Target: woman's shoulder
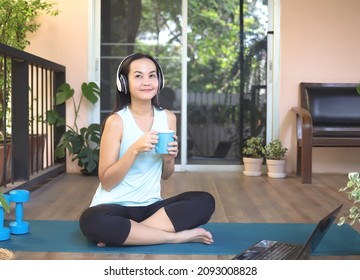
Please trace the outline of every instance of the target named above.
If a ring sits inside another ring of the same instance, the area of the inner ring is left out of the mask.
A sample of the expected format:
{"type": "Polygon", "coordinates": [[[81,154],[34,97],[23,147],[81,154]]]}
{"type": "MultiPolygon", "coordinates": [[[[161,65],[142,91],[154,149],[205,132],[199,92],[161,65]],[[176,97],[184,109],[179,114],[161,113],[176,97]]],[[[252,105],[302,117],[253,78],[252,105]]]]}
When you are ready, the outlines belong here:
{"type": "Polygon", "coordinates": [[[117,127],[117,129],[120,125],[122,128],[123,123],[121,115],[117,113],[112,113],[106,120],[106,124],[105,122],[106,127],[112,128],[110,127],[117,127]]]}
{"type": "Polygon", "coordinates": [[[177,119],[175,113],[170,110],[166,109],[164,109],[164,113],[165,111],[166,118],[169,128],[175,130],[176,128],[176,123],[177,119]]]}
{"type": "Polygon", "coordinates": [[[166,114],[167,118],[172,119],[176,119],[176,117],[175,113],[170,110],[166,109],[164,109],[164,110],[166,114]]]}
{"type": "Polygon", "coordinates": [[[114,113],[114,114],[119,115],[119,116],[124,115],[128,112],[129,112],[128,106],[127,106],[123,108],[114,113]]]}

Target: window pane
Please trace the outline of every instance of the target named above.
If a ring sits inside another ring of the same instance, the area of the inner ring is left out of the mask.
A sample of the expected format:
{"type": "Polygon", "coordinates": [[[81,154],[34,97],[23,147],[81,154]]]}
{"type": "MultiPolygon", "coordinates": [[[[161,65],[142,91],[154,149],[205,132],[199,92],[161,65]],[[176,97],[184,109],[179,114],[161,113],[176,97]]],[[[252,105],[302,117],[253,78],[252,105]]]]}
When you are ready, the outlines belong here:
{"type": "Polygon", "coordinates": [[[101,86],[103,94],[101,101],[101,121],[112,111],[115,98],[115,92],[116,74],[117,68],[122,59],[128,55],[135,52],[141,52],[149,54],[157,58],[162,68],[165,78],[165,86],[159,95],[160,105],[173,111],[178,117],[178,125],[177,132],[178,136],[180,132],[181,76],[181,1],[121,0],[101,1],[101,20],[102,24],[101,33],[101,86]]]}
{"type": "Polygon", "coordinates": [[[189,0],[188,25],[188,108],[188,133],[189,141],[188,162],[192,164],[240,164],[242,142],[247,137],[253,135],[265,137],[266,97],[266,63],[267,7],[265,1],[244,0],[240,1],[236,0],[222,1],[195,0],[189,0]]]}

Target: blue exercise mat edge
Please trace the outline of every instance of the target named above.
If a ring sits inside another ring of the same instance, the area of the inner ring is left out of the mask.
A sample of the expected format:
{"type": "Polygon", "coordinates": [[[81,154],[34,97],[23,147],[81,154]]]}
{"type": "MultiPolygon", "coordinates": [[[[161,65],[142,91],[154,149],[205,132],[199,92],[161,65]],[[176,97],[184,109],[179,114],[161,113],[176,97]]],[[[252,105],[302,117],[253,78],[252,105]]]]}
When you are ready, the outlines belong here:
{"type": "MultiPolygon", "coordinates": [[[[97,247],[95,243],[89,241],[82,235],[77,221],[29,220],[30,228],[29,233],[22,235],[11,235],[10,239],[5,241],[0,241],[0,247],[15,251],[54,252],[110,253],[123,254],[161,254],[176,255],[181,254],[190,255],[233,255],[237,254],[256,242],[262,239],[267,239],[295,243],[303,243],[315,226],[315,224],[289,223],[209,223],[202,226],[213,233],[214,241],[213,245],[208,245],[197,243],[173,244],[166,244],[143,246],[118,246],[120,247],[108,246],[101,248],[97,247]]],[[[311,255],[360,255],[360,234],[348,225],[338,226],[334,223],[319,246],[311,255]]],[[[5,220],[5,226],[9,223],[5,220]]]]}

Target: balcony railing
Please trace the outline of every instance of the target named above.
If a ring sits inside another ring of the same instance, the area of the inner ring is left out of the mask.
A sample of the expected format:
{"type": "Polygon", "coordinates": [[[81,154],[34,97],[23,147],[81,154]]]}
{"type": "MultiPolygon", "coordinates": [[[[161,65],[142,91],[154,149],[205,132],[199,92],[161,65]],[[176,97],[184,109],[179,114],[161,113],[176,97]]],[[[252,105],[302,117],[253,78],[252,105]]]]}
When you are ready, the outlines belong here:
{"type": "MultiPolygon", "coordinates": [[[[59,85],[65,82],[65,67],[37,56],[0,43],[0,131],[1,135],[0,148],[0,189],[5,192],[13,188],[28,188],[38,185],[62,172],[67,168],[65,162],[58,162],[54,160],[54,148],[66,127],[52,127],[46,123],[46,112],[55,106],[55,92],[59,85]]],[[[61,116],[65,116],[65,106],[56,106],[61,116]]]]}

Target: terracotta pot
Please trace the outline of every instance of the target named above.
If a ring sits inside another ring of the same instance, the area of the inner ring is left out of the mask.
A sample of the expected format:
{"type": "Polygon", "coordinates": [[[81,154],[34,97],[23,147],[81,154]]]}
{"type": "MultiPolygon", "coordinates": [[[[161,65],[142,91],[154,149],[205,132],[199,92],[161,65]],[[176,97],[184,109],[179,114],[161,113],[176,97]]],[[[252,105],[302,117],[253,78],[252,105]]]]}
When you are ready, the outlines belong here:
{"type": "Polygon", "coordinates": [[[6,183],[12,182],[11,181],[11,176],[12,172],[11,165],[11,159],[12,155],[11,142],[6,144],[6,149],[4,149],[4,146],[1,142],[0,147],[0,186],[4,185],[5,184],[5,180],[4,180],[6,177],[6,183]],[[6,176],[4,176],[4,170],[5,166],[4,165],[4,161],[6,164],[6,176]]]}
{"type": "MultiPolygon", "coordinates": [[[[43,155],[44,151],[45,139],[46,135],[29,135],[29,167],[30,175],[39,171],[43,170],[43,155]]],[[[5,156],[4,153],[4,145],[2,142],[0,145],[0,186],[6,184],[4,179],[6,176],[6,183],[9,183],[12,181],[12,142],[7,142],[6,147],[5,156]],[[4,158],[6,163],[6,175],[5,177],[4,170],[4,158]]]]}

